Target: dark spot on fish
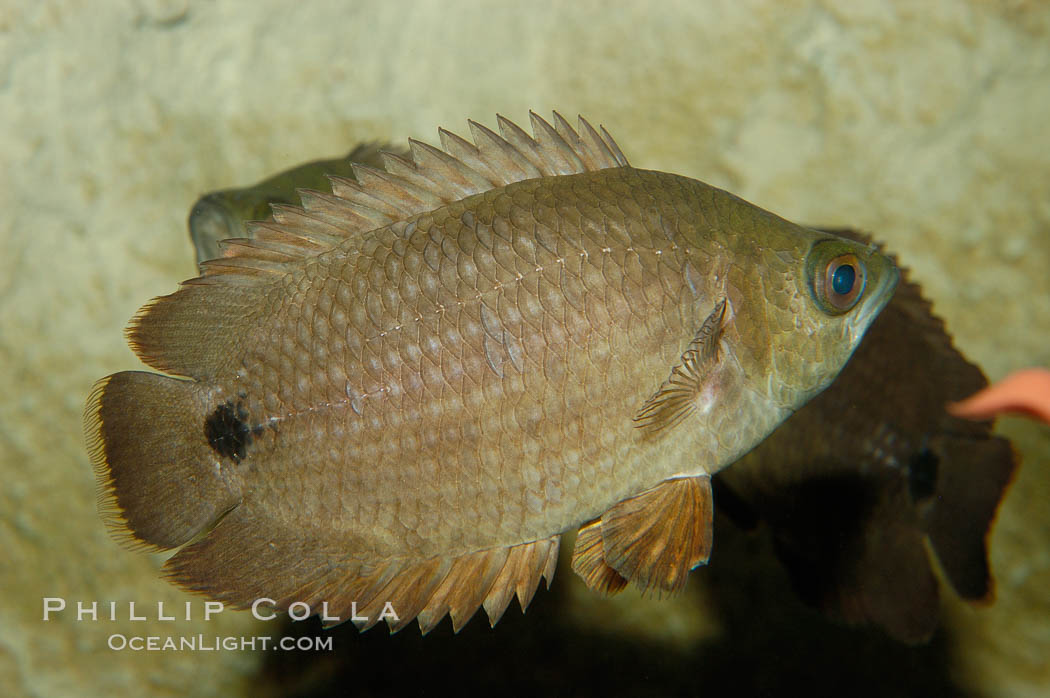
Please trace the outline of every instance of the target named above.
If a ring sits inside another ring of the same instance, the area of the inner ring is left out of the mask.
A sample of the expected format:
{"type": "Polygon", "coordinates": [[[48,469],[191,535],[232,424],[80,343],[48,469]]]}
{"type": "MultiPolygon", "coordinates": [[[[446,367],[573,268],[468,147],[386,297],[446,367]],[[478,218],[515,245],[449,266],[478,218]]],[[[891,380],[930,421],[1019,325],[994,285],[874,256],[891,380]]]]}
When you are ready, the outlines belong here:
{"type": "Polygon", "coordinates": [[[913,501],[921,501],[933,495],[936,489],[939,460],[938,455],[925,446],[910,459],[908,466],[908,481],[909,493],[913,501]]]}
{"type": "Polygon", "coordinates": [[[235,404],[230,400],[218,405],[214,412],[205,420],[204,431],[209,444],[219,455],[233,460],[237,464],[246,457],[246,450],[252,439],[253,429],[247,424],[248,414],[240,400],[235,404]]]}

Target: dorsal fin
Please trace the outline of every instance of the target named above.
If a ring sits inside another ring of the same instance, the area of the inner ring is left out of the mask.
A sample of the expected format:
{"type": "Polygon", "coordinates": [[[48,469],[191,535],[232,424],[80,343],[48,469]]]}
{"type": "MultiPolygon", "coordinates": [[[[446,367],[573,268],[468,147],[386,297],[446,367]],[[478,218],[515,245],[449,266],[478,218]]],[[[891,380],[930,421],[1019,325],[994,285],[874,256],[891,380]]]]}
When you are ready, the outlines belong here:
{"type": "Polygon", "coordinates": [[[532,136],[501,115],[497,115],[499,134],[474,121],[467,121],[474,143],[439,128],[442,149],[410,138],[408,156],[382,152],[385,171],[354,164],[356,181],[332,176],[332,194],[301,189],[302,206],[274,206],[274,221],[249,224],[253,239],[224,241],[223,256],[205,265],[195,284],[222,282],[240,285],[263,282],[284,271],[287,265],[330,248],[340,241],[419,214],[478,193],[527,179],[580,173],[629,165],[621,150],[603,127],[597,132],[584,118],[579,116],[579,133],[556,111],[553,126],[531,111],[532,136]]]}
{"type": "MultiPolygon", "coordinates": [[[[331,176],[332,193],[299,190],[303,206],[273,204],[273,220],[247,223],[249,237],[220,241],[221,256],[201,264],[201,275],[185,282],[177,293],[155,299],[138,313],[129,326],[128,335],[135,352],[151,367],[173,374],[198,378],[213,375],[226,360],[231,327],[246,328],[261,302],[259,294],[303,261],[370,232],[478,193],[532,177],[567,175],[628,165],[626,158],[604,128],[597,132],[580,116],[580,135],[555,111],[553,126],[530,111],[533,137],[500,115],[498,119],[500,135],[474,122],[469,122],[474,144],[441,128],[439,134],[443,149],[410,139],[408,153],[381,152],[385,170],[352,164],[356,179],[331,176]],[[222,336],[202,341],[201,328],[222,328],[222,336]],[[216,284],[223,286],[221,300],[212,293],[216,284]]],[[[489,356],[501,360],[505,348],[512,363],[517,355],[510,344],[489,356]]]]}

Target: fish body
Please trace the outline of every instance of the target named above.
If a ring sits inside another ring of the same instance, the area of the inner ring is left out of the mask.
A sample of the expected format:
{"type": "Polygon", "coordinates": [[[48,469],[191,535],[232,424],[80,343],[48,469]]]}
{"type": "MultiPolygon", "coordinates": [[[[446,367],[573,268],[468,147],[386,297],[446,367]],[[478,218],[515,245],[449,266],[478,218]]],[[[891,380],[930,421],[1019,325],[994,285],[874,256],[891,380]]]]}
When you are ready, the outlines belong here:
{"type": "Polygon", "coordinates": [[[333,608],[377,610],[388,601],[399,611],[394,630],[418,616],[424,632],[449,613],[457,629],[483,604],[494,624],[514,594],[526,605],[541,576],[552,577],[560,533],[581,525],[573,566],[593,588],[614,591],[630,581],[655,592],[680,590],[689,569],[707,560],[711,534],[710,475],[737,459],[832,381],[896,286],[897,268],[875,248],[799,227],[716,188],[682,176],[631,168],[611,137],[582,121],[579,135],[557,114],[554,127],[533,114],[534,138],[501,117],[501,136],[472,122],[475,144],[441,130],[443,151],[412,140],[411,159],[384,155],[385,171],[355,166],[356,181],[333,177],[333,194],[303,191],[303,209],[275,208],[274,220],[253,226],[251,239],[227,241],[224,255],[202,265],[202,275],[145,307],[128,328],[131,345],[150,367],[186,379],[129,371],[102,379],[90,398],[85,419],[109,521],[136,541],[160,548],[184,546],[167,565],[178,583],[241,606],[261,597],[333,608]]]}

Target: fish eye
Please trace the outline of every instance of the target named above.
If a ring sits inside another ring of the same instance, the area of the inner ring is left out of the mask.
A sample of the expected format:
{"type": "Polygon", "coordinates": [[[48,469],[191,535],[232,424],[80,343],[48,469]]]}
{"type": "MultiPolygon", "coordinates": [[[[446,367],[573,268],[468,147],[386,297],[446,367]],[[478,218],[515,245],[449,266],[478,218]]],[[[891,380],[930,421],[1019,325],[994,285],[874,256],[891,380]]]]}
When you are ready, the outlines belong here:
{"type": "Polygon", "coordinates": [[[858,301],[865,287],[865,267],[854,254],[840,254],[829,260],[815,280],[815,291],[818,299],[828,305],[828,310],[835,313],[842,313],[851,309],[858,301]]]}
{"type": "Polygon", "coordinates": [[[845,314],[858,303],[865,290],[867,272],[865,264],[852,250],[850,244],[837,240],[827,240],[816,243],[807,257],[806,267],[812,296],[823,312],[833,315],[845,314]]]}

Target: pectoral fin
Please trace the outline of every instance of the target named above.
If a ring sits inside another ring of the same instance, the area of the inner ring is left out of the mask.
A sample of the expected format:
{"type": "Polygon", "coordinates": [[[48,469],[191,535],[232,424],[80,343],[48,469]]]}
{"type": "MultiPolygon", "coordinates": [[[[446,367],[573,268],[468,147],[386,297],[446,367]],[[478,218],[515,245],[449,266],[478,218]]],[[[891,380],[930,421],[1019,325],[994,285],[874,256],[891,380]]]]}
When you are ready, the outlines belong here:
{"type": "Polygon", "coordinates": [[[677,594],[684,587],[689,571],[709,559],[713,534],[713,511],[710,479],[707,475],[667,480],[636,496],[622,501],[603,514],[601,518],[581,528],[573,555],[573,568],[591,587],[603,592],[617,592],[630,581],[646,592],[677,594]],[[597,544],[600,533],[601,557],[597,556],[597,544]]]}
{"type": "Polygon", "coordinates": [[[723,299],[706,319],[681,357],[680,363],[672,368],[669,376],[660,387],[641,407],[633,419],[637,427],[654,432],[675,426],[693,412],[702,396],[710,368],[717,362],[719,343],[724,330],[723,323],[727,302],[723,299]]]}

